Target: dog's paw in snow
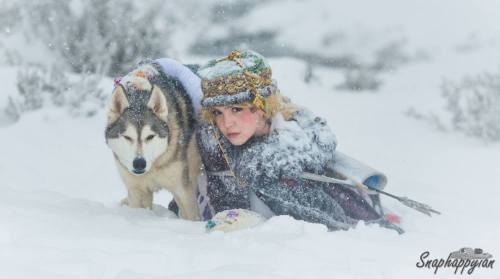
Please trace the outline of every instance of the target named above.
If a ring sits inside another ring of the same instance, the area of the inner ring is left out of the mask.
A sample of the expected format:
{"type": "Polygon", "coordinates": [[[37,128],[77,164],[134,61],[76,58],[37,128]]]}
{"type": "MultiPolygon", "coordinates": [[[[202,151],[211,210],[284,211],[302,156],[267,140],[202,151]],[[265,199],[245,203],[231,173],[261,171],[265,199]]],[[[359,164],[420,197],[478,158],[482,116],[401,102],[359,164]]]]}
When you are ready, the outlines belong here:
{"type": "Polygon", "coordinates": [[[123,198],[120,202],[120,206],[129,206],[129,202],[127,197],[123,198]]]}

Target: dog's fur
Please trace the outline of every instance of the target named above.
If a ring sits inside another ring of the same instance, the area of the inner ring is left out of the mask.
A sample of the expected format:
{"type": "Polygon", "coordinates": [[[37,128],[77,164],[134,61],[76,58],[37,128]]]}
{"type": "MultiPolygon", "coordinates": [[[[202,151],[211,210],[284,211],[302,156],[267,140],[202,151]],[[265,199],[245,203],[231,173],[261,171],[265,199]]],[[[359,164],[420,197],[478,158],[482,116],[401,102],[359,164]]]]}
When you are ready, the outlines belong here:
{"type": "Polygon", "coordinates": [[[184,219],[199,220],[196,198],[197,194],[197,180],[201,164],[196,138],[195,127],[195,116],[190,98],[179,81],[163,73],[160,67],[152,62],[141,65],[122,79],[113,90],[108,112],[108,119],[105,135],[107,144],[113,152],[116,164],[129,194],[121,203],[136,208],[152,208],[153,193],[161,189],[166,189],[171,192],[179,208],[179,216],[184,219]]]}

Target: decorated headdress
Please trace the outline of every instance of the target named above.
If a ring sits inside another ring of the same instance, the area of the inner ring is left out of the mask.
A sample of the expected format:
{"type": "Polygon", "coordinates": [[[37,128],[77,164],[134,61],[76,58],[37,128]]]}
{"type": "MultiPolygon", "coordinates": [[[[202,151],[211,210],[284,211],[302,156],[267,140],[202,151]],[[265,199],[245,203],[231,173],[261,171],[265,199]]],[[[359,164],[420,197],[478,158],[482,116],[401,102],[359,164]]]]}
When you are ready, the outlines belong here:
{"type": "Polygon", "coordinates": [[[203,93],[202,105],[203,107],[232,105],[247,102],[254,104],[258,109],[266,110],[266,98],[276,93],[277,89],[276,83],[272,78],[272,73],[271,68],[263,56],[253,51],[247,50],[242,51],[234,50],[226,57],[219,59],[212,60],[198,70],[198,74],[202,80],[201,85],[203,93]]]}

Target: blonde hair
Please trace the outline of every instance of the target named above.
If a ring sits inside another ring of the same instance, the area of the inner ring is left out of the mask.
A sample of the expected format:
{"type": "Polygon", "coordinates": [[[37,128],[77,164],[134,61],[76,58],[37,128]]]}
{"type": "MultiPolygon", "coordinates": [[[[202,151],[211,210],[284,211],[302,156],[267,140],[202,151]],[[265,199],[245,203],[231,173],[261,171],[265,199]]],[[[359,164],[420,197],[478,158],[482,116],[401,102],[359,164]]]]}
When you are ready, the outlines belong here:
{"type": "MultiPolygon", "coordinates": [[[[292,117],[294,113],[298,111],[298,107],[291,102],[290,98],[284,96],[278,91],[265,99],[266,104],[266,108],[263,110],[265,114],[264,117],[267,121],[278,113],[282,114],[284,119],[288,120],[292,117]]],[[[215,123],[210,107],[203,107],[201,110],[202,120],[208,123],[213,124],[215,123]]],[[[253,103],[249,102],[245,102],[240,104],[236,104],[233,106],[242,107],[249,107],[252,112],[259,110],[253,103]]]]}

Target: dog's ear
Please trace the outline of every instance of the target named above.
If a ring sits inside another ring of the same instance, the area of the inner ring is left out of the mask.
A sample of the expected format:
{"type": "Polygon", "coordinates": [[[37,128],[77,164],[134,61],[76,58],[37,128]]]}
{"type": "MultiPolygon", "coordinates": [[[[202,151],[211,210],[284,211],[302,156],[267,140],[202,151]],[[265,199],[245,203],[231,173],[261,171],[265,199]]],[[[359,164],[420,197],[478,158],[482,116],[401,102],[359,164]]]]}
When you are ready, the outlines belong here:
{"type": "Polygon", "coordinates": [[[111,97],[111,101],[109,106],[108,117],[108,123],[112,123],[118,119],[121,114],[129,105],[123,86],[119,85],[114,89],[114,90],[111,97]]]}
{"type": "Polygon", "coordinates": [[[161,119],[166,122],[168,113],[167,101],[165,96],[159,87],[155,85],[153,85],[153,87],[150,98],[147,105],[155,114],[157,116],[161,119]]]}

